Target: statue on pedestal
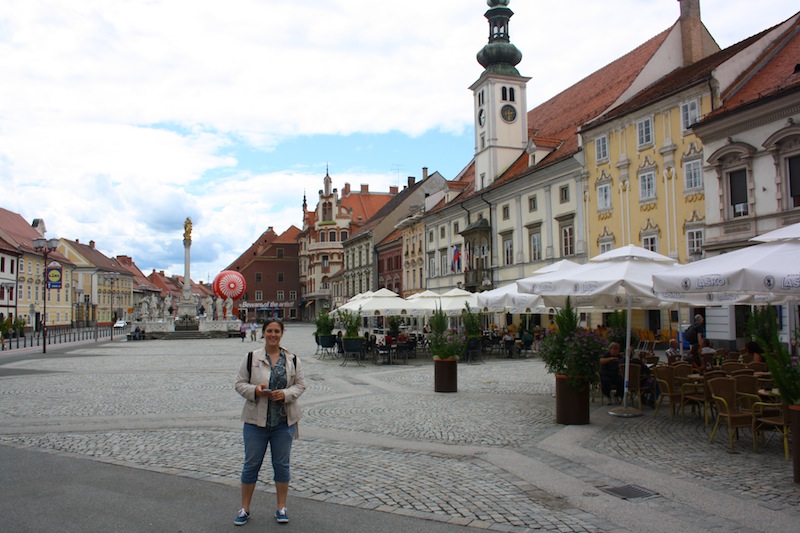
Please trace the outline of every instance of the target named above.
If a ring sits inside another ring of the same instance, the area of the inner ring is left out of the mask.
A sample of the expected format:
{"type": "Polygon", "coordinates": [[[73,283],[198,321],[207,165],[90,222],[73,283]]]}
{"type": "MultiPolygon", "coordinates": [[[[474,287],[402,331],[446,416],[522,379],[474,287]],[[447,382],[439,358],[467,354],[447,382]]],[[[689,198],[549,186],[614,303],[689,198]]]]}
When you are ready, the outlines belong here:
{"type": "Polygon", "coordinates": [[[226,320],[232,320],[232,313],[233,301],[231,297],[227,297],[225,301],[225,316],[226,320]]]}
{"type": "Polygon", "coordinates": [[[216,299],[215,304],[215,310],[214,319],[217,320],[223,320],[223,302],[222,298],[218,296],[216,299]]]}

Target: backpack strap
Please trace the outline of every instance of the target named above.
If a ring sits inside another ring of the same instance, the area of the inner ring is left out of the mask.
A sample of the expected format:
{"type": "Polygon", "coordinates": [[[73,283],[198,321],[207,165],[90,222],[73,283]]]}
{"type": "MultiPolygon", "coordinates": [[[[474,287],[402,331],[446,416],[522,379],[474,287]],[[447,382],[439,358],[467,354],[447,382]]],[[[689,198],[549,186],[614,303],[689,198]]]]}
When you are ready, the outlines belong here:
{"type": "Polygon", "coordinates": [[[248,381],[250,381],[250,379],[252,372],[252,366],[253,352],[251,351],[247,353],[248,357],[247,361],[248,375],[248,381]]]}

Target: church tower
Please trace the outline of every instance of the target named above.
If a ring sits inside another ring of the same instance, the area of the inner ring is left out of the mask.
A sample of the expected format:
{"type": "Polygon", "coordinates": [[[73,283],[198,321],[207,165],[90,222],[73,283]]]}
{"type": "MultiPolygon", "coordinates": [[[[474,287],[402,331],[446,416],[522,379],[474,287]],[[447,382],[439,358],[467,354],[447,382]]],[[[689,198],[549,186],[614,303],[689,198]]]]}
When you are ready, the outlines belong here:
{"type": "Polygon", "coordinates": [[[522,54],[509,40],[509,20],[514,14],[507,6],[511,0],[487,0],[490,9],[485,14],[490,28],[488,43],[477,55],[477,60],[485,69],[481,76],[470,88],[474,94],[475,140],[475,190],[486,188],[511,165],[522,153],[528,143],[527,107],[526,86],[530,78],[521,76],[515,66],[522,60],[522,54]]]}

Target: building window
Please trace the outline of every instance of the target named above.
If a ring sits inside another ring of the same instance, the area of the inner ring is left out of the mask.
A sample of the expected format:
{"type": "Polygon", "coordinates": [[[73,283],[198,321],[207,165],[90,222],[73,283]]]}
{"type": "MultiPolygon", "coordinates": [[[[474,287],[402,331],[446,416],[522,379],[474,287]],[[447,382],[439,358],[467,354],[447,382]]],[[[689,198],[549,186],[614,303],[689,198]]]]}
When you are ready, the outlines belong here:
{"type": "Polygon", "coordinates": [[[331,230],[330,232],[329,230],[329,235],[328,240],[331,242],[335,242],[336,240],[336,234],[335,230],[331,230]]]}
{"type": "Polygon", "coordinates": [[[704,242],[704,229],[694,229],[686,231],[687,247],[687,256],[691,256],[695,253],[701,253],[704,242]]]}
{"type": "Polygon", "coordinates": [[[652,129],[652,119],[648,117],[648,118],[638,121],[636,125],[637,129],[637,134],[638,146],[641,150],[641,148],[649,146],[653,144],[652,129]]]}
{"type": "Polygon", "coordinates": [[[599,253],[603,253],[611,251],[613,248],[613,241],[614,240],[610,239],[599,240],[599,253]]]}
{"type": "Polygon", "coordinates": [[[560,187],[559,193],[560,203],[565,203],[569,202],[569,185],[564,185],[560,187]]]}
{"type": "Polygon", "coordinates": [[[262,301],[263,299],[263,292],[260,290],[256,290],[255,293],[255,300],[258,301],[262,301]]]}
{"type": "Polygon", "coordinates": [[[459,224],[458,222],[454,222],[453,227],[453,234],[458,234],[459,232],[459,224]]]}
{"type": "Polygon", "coordinates": [[[282,248],[277,248],[276,252],[277,258],[283,258],[284,256],[284,249],[282,248]]]}
{"type": "Polygon", "coordinates": [[[260,272],[256,272],[255,275],[255,281],[258,282],[262,282],[262,273],[260,272]]]}
{"type": "MultiPolygon", "coordinates": [[[[329,256],[327,255],[322,255],[321,257],[322,267],[325,268],[329,268],[329,256]]],[[[283,280],[278,280],[281,281],[283,280]]]]}
{"type": "Polygon", "coordinates": [[[703,185],[702,164],[701,160],[697,159],[697,160],[688,161],[684,163],[685,187],[687,191],[702,189],[703,185]]]}
{"type": "Polygon", "coordinates": [[[289,299],[292,300],[296,300],[297,298],[297,291],[290,291],[289,294],[289,299]]]}
{"type": "Polygon", "coordinates": [[[537,209],[537,196],[535,195],[531,195],[533,196],[529,196],[528,201],[529,212],[535,212],[537,209]]]}
{"type": "Polygon", "coordinates": [[[596,161],[600,162],[608,160],[608,136],[604,135],[595,139],[596,161]]]}
{"type": "Polygon", "coordinates": [[[332,204],[329,202],[324,202],[322,206],[322,221],[333,221],[332,210],[332,204]]]}
{"type": "Polygon", "coordinates": [[[537,231],[530,234],[530,261],[533,262],[542,260],[541,232],[537,231]]]}
{"type": "Polygon", "coordinates": [[[796,156],[787,158],[787,166],[789,189],[789,196],[791,199],[791,203],[790,207],[800,207],[800,156],[796,156]]]}
{"type": "Polygon", "coordinates": [[[502,206],[502,219],[505,220],[509,220],[510,216],[510,209],[508,204],[506,204],[502,206]]]}
{"type": "Polygon", "coordinates": [[[446,234],[446,230],[444,226],[443,225],[440,229],[440,237],[441,239],[445,239],[446,234]]]}
{"type": "Polygon", "coordinates": [[[656,198],[655,183],[655,172],[646,172],[639,175],[640,184],[640,200],[652,200],[656,198]]]}
{"type": "Polygon", "coordinates": [[[598,211],[604,211],[612,209],[611,196],[611,183],[607,183],[597,186],[597,207],[598,211]]]}
{"type": "Polygon", "coordinates": [[[574,226],[571,224],[561,226],[561,247],[562,257],[572,256],[575,254],[574,231],[574,226]]]}
{"type": "Polygon", "coordinates": [[[433,231],[429,231],[428,237],[428,241],[429,243],[433,243],[434,241],[434,233],[433,231]]]}
{"type": "Polygon", "coordinates": [[[503,101],[508,101],[515,102],[515,89],[512,87],[502,87],[501,92],[501,97],[503,101]]]}
{"type": "Polygon", "coordinates": [[[428,276],[431,277],[436,277],[435,258],[433,254],[430,254],[428,258],[428,276]]]}
{"type": "Polygon", "coordinates": [[[342,242],[343,241],[347,240],[348,236],[348,232],[347,230],[343,230],[340,232],[341,238],[342,242]]]}
{"type": "Polygon", "coordinates": [[[323,230],[323,232],[320,232],[319,237],[319,241],[321,242],[325,242],[326,240],[326,234],[323,230]]]}
{"type": "Polygon", "coordinates": [[[746,169],[741,169],[729,173],[728,177],[729,181],[730,199],[730,216],[734,218],[748,215],[748,201],[747,186],[746,169]]]}
{"type": "Polygon", "coordinates": [[[513,243],[512,234],[508,234],[503,237],[503,250],[504,264],[508,266],[514,264],[513,250],[513,243]]]}
{"type": "Polygon", "coordinates": [[[448,258],[447,249],[441,249],[439,253],[440,255],[440,271],[443,276],[449,271],[448,264],[448,258]]]}
{"type": "Polygon", "coordinates": [[[277,298],[275,298],[279,301],[283,301],[284,299],[284,292],[283,290],[279,290],[278,292],[277,290],[277,298]]]}
{"type": "Polygon", "coordinates": [[[642,248],[654,252],[658,252],[658,240],[657,235],[648,235],[642,237],[642,248]]]}
{"type": "Polygon", "coordinates": [[[681,105],[681,121],[682,131],[686,132],[698,121],[699,113],[699,108],[697,100],[692,100],[681,105]]]}

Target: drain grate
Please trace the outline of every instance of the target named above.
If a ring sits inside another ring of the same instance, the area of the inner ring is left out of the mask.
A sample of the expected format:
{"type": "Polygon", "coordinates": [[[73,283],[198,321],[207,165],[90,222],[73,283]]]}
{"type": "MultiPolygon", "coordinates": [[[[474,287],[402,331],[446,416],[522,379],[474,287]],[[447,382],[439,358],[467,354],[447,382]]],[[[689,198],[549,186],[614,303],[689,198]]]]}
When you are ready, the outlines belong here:
{"type": "Polygon", "coordinates": [[[625,485],[625,486],[610,488],[606,488],[600,489],[605,492],[626,500],[651,497],[657,495],[657,493],[636,485],[625,485]]]}

